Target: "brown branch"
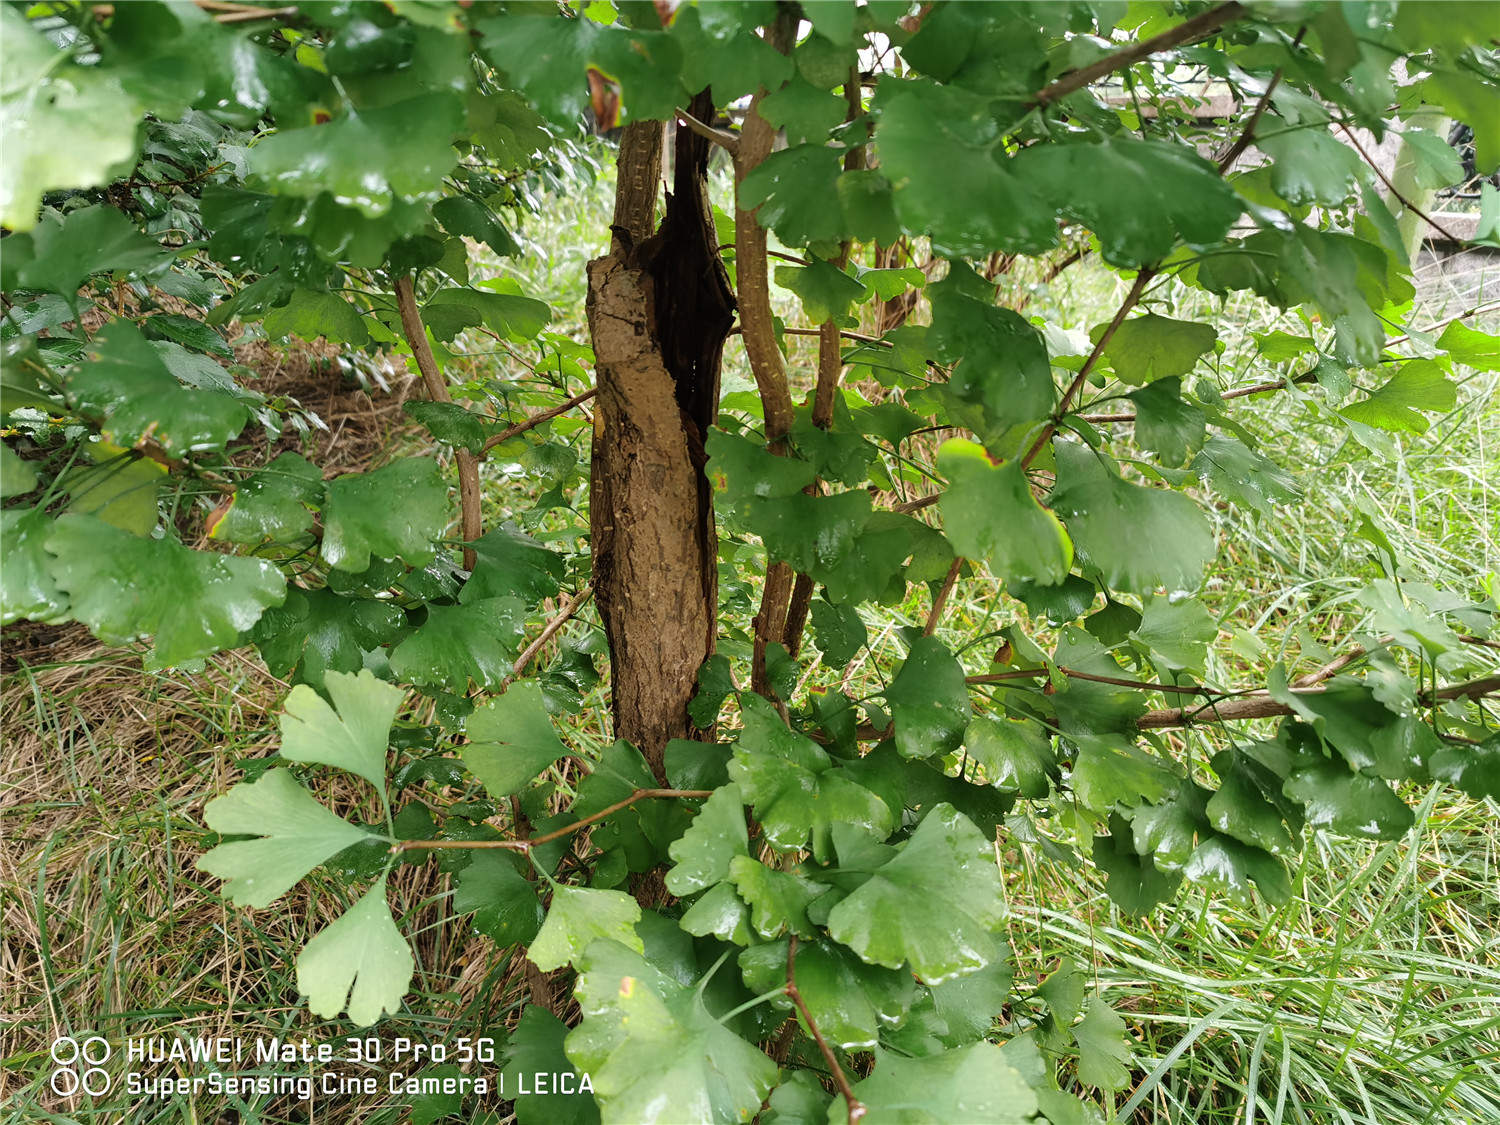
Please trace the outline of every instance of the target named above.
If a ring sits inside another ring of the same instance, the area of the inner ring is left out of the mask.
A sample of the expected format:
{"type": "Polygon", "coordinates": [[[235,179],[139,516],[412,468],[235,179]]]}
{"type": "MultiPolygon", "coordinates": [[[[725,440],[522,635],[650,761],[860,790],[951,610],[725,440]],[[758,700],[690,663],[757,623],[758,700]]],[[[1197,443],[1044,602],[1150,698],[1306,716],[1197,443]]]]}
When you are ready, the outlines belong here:
{"type": "MultiPolygon", "coordinates": [[[[448,403],[452,401],[446,381],[438,367],[421,318],[411,276],[403,275],[395,281],[395,293],[402,326],[430,399],[435,402],[448,403]]],[[[483,533],[478,457],[461,447],[455,449],[460,498],[460,518],[461,536],[467,543],[477,540],[483,533]]],[[[476,562],[476,555],[471,547],[464,547],[463,566],[472,571],[476,562]]]]}
{"type": "Polygon", "coordinates": [[[518,656],[514,663],[512,673],[502,682],[502,689],[519,676],[551,638],[586,604],[593,594],[593,583],[588,583],[576,594],[566,599],[556,615],[549,620],[540,633],[518,656]]]}
{"type": "Polygon", "coordinates": [[[677,122],[699,136],[722,148],[733,156],[737,154],[739,149],[739,138],[733,134],[713,127],[699,120],[685,110],[679,109],[675,112],[677,122]]]}
{"type": "Polygon", "coordinates": [[[1140,269],[1124,300],[1063,395],[1043,429],[1021,460],[1023,468],[1029,467],[1036,456],[1055,434],[1072,400],[1079,392],[1101,357],[1115,333],[1138,302],[1155,271],[1149,267],[1140,269]]]}
{"type": "Polygon", "coordinates": [[[786,994],[791,999],[829,1067],[836,1086],[846,1100],[848,1125],[857,1125],[867,1113],[867,1107],[858,1100],[847,1077],[828,1043],[817,1026],[796,984],[794,965],[799,938],[793,932],[788,941],[786,980],[786,994]]]}
{"type": "MultiPolygon", "coordinates": [[[[1221,175],[1228,171],[1234,163],[1250,145],[1255,131],[1270,102],[1271,97],[1281,82],[1283,75],[1282,69],[1278,68],[1271,78],[1236,140],[1215,157],[1215,163],[1221,175]]],[[[1305,26],[1298,30],[1290,46],[1294,49],[1300,44],[1306,32],[1305,26]]]]}
{"type": "Polygon", "coordinates": [[[940,620],[947,602],[955,586],[965,559],[961,556],[956,556],[945,577],[941,587],[935,595],[923,631],[924,636],[932,636],[940,620]]]}
{"type": "Polygon", "coordinates": [[[889,510],[901,514],[909,514],[924,509],[937,503],[942,495],[938,493],[903,502],[894,506],[889,510]]]}
{"type": "Polygon", "coordinates": [[[1212,34],[1227,24],[1248,14],[1247,8],[1237,2],[1229,2],[1214,7],[1154,37],[1125,47],[1105,56],[1086,66],[1062,76],[1035,94],[1031,100],[1033,106],[1046,106],[1083,88],[1097,80],[1160,52],[1182,46],[1212,34]]]}
{"type": "Polygon", "coordinates": [[[502,849],[524,852],[567,836],[614,814],[644,799],[706,799],[714,791],[659,788],[636,789],[630,796],[580,820],[537,837],[522,839],[490,840],[412,840],[395,842],[389,849],[392,855],[414,850],[463,849],[502,849]]]}
{"type": "MultiPolygon", "coordinates": [[[[1288,716],[1295,713],[1293,708],[1266,695],[1256,695],[1201,705],[1195,708],[1174,708],[1148,712],[1137,720],[1138,729],[1166,729],[1202,724],[1288,716]]],[[[1423,692],[1419,698],[1424,705],[1431,706],[1437,703],[1461,698],[1476,699],[1500,692],[1500,676],[1491,676],[1443,688],[1435,692],[1423,692]]],[[[1322,686],[1297,690],[1298,694],[1315,695],[1327,691],[1322,686]]]]}
{"type": "Polygon", "coordinates": [[[486,439],[479,458],[483,459],[490,449],[557,417],[578,405],[596,396],[598,388],[589,388],[558,405],[531,416],[486,439]]]}
{"type": "Polygon", "coordinates": [[[1434,219],[1431,214],[1403,194],[1363,147],[1347,124],[1339,123],[1340,128],[1364,161],[1374,172],[1393,197],[1409,211],[1417,216],[1446,239],[1451,242],[1461,244],[1464,240],[1457,238],[1434,219]]]}

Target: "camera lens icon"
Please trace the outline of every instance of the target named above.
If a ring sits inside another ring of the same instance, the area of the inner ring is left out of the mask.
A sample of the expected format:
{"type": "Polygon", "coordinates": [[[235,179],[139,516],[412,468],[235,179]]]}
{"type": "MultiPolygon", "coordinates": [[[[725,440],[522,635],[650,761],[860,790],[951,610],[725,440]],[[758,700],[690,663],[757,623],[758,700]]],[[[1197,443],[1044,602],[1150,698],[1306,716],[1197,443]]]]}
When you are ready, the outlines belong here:
{"type": "Polygon", "coordinates": [[[112,1048],[102,1036],[92,1035],[81,1039],[65,1035],[53,1041],[49,1053],[56,1067],[51,1076],[49,1084],[53,1092],[62,1097],[72,1097],[81,1092],[92,1097],[97,1097],[109,1092],[111,1077],[102,1067],[112,1054],[112,1048]]]}

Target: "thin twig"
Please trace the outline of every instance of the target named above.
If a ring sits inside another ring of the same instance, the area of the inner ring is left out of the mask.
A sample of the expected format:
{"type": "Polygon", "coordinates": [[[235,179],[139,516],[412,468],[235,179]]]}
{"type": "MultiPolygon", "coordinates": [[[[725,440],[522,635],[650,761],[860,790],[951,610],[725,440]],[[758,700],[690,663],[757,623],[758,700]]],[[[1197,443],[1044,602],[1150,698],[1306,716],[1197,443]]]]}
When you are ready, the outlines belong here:
{"type": "Polygon", "coordinates": [[[1465,241],[1456,237],[1453,233],[1442,226],[1426,211],[1402,193],[1360,143],[1348,125],[1340,122],[1339,126],[1366,164],[1370,167],[1396,200],[1450,242],[1461,243],[1465,241]]]}
{"type": "Polygon", "coordinates": [[[531,416],[486,439],[482,447],[481,460],[493,447],[512,439],[564,413],[578,405],[594,397],[597,393],[597,388],[589,388],[558,405],[531,416]]]}
{"type": "Polygon", "coordinates": [[[593,583],[588,583],[575,595],[566,600],[556,615],[551,618],[541,632],[516,658],[511,675],[506,678],[502,687],[519,677],[544,646],[589,600],[593,593],[593,583]]]}
{"type": "Polygon", "coordinates": [[[739,149],[739,138],[733,134],[713,127],[699,120],[687,111],[680,109],[675,112],[678,123],[701,137],[722,148],[733,156],[737,154],[739,149]]]}
{"type": "MultiPolygon", "coordinates": [[[[1193,708],[1175,708],[1148,712],[1136,721],[1138,729],[1164,729],[1202,724],[1286,716],[1296,713],[1293,708],[1266,695],[1259,694],[1217,703],[1212,702],[1193,708]]],[[[1436,703],[1461,698],[1476,699],[1500,692],[1500,676],[1492,676],[1440,689],[1435,693],[1425,692],[1419,697],[1424,705],[1431,706],[1436,703]]],[[[1298,690],[1298,694],[1316,695],[1326,692],[1327,688],[1316,687],[1298,690]]]]}
{"type": "MultiPolygon", "coordinates": [[[[395,294],[404,332],[431,401],[449,404],[452,400],[447,383],[436,363],[418,307],[411,275],[403,275],[395,281],[395,294]]],[[[470,543],[480,538],[483,530],[478,456],[461,447],[456,447],[455,452],[460,498],[460,520],[461,538],[470,543]]],[[[472,570],[477,562],[473,548],[465,546],[463,553],[464,568],[472,570]]]]}
{"type": "MultiPolygon", "coordinates": [[[[1271,78],[1236,140],[1215,158],[1216,165],[1221,175],[1228,171],[1235,162],[1251,144],[1256,129],[1269,104],[1271,97],[1281,82],[1284,72],[1278,68],[1271,78]]],[[[1298,30],[1291,43],[1291,48],[1295,49],[1301,42],[1306,32],[1305,25],[1298,30]]]]}
{"type": "Polygon", "coordinates": [[[935,596],[923,631],[924,636],[932,636],[941,619],[946,603],[954,588],[965,560],[962,556],[956,556],[946,575],[942,585],[935,596]]]}
{"type": "Polygon", "coordinates": [[[1046,106],[1083,88],[1097,80],[1157,53],[1193,42],[1217,31],[1225,25],[1248,14],[1247,9],[1237,1],[1218,5],[1154,37],[1128,46],[1102,57],[1089,65],[1064,75],[1036,93],[1030,101],[1034,106],[1046,106]]]}
{"type": "Polygon", "coordinates": [[[636,789],[630,796],[580,820],[537,837],[522,839],[488,840],[412,840],[395,842],[389,850],[393,855],[412,850],[461,849],[502,849],[524,852],[567,836],[614,814],[644,799],[706,799],[714,791],[659,788],[636,789]]]}
{"type": "Polygon", "coordinates": [[[846,1099],[848,1125],[857,1125],[867,1112],[867,1108],[855,1095],[847,1076],[839,1064],[830,1046],[818,1028],[795,982],[795,958],[798,945],[798,936],[794,933],[789,937],[786,976],[786,993],[796,1007],[830,1069],[831,1074],[839,1091],[846,1099]]]}

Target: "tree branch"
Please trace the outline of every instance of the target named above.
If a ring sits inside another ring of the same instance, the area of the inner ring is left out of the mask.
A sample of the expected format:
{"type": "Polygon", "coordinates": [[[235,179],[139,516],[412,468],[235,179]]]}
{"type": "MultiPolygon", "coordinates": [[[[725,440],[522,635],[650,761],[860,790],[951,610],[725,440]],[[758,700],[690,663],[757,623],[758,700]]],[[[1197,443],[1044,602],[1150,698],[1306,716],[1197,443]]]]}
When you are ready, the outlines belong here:
{"type": "Polygon", "coordinates": [[[846,1099],[848,1125],[857,1125],[867,1113],[867,1107],[855,1096],[850,1083],[832,1050],[813,1019],[796,985],[794,964],[798,943],[798,936],[794,933],[789,937],[786,976],[787,982],[786,991],[803,1020],[830,1069],[831,1074],[839,1091],[846,1099]]]}
{"type": "Polygon", "coordinates": [[[531,416],[486,439],[483,445],[480,459],[484,458],[490,449],[557,417],[578,405],[596,396],[598,388],[589,388],[558,405],[531,416]]]}
{"type": "MultiPolygon", "coordinates": [[[[1287,716],[1295,713],[1291,707],[1265,695],[1256,695],[1205,704],[1195,708],[1174,708],[1148,712],[1137,720],[1138,729],[1166,729],[1203,724],[1287,716]]],[[[1443,688],[1435,692],[1423,692],[1419,698],[1425,706],[1461,698],[1476,699],[1500,692],[1500,676],[1491,676],[1443,688]]],[[[1297,690],[1298,694],[1313,695],[1324,693],[1326,688],[1315,687],[1297,690]]]]}
{"type": "Polygon", "coordinates": [[[725,150],[732,156],[737,155],[739,148],[739,138],[733,134],[713,127],[701,121],[685,110],[679,109],[675,112],[677,123],[725,150]]]}
{"type": "Polygon", "coordinates": [[[956,556],[940,588],[934,597],[930,611],[923,630],[923,636],[932,636],[940,621],[947,602],[955,586],[965,559],[961,556],[956,556]]]}
{"type": "Polygon", "coordinates": [[[540,633],[518,656],[514,663],[512,672],[504,681],[502,688],[519,677],[545,644],[586,604],[593,594],[593,583],[588,583],[578,593],[567,599],[554,617],[549,620],[540,633]]]}
{"type": "Polygon", "coordinates": [[[1248,14],[1247,9],[1237,1],[1218,5],[1150,39],[1132,44],[1099,59],[1089,65],[1061,76],[1033,96],[1031,104],[1039,107],[1048,105],[1085,87],[1097,80],[1160,52],[1184,45],[1214,33],[1227,24],[1248,14]]]}
{"type": "Polygon", "coordinates": [[[412,840],[395,842],[389,850],[392,855],[414,850],[465,849],[500,849],[524,852],[567,836],[614,814],[644,799],[706,799],[714,791],[659,788],[636,789],[630,796],[580,820],[537,837],[522,839],[490,840],[412,840]]]}
{"type": "MultiPolygon", "coordinates": [[[[402,326],[430,399],[435,402],[448,403],[452,401],[446,381],[438,367],[420,315],[411,276],[403,275],[395,281],[395,293],[402,326]]],[[[478,458],[466,449],[455,448],[460,497],[461,537],[469,543],[481,537],[483,531],[478,458]]],[[[463,554],[464,567],[472,571],[477,561],[472,547],[465,547],[463,554]]]]}

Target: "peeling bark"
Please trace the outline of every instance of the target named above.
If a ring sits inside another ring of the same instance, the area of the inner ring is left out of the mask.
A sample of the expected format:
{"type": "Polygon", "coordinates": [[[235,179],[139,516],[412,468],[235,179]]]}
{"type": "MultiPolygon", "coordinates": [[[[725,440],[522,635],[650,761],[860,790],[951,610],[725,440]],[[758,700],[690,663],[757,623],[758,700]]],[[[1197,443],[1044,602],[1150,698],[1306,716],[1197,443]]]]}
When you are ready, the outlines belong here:
{"type": "MultiPolygon", "coordinates": [[[[613,242],[610,253],[590,263],[587,311],[596,359],[598,394],[593,447],[591,510],[596,595],[611,650],[614,733],[640,748],[658,779],[664,782],[663,749],[670,739],[697,735],[686,712],[701,664],[713,652],[717,613],[717,552],[711,488],[704,472],[704,436],[717,408],[720,356],[732,319],[733,298],[715,248],[706,190],[708,142],[684,129],[678,133],[673,187],[661,228],[650,237],[659,165],[660,126],[644,123],[628,125],[623,143],[613,242]]],[[[693,103],[713,111],[707,92],[693,103]]]]}

